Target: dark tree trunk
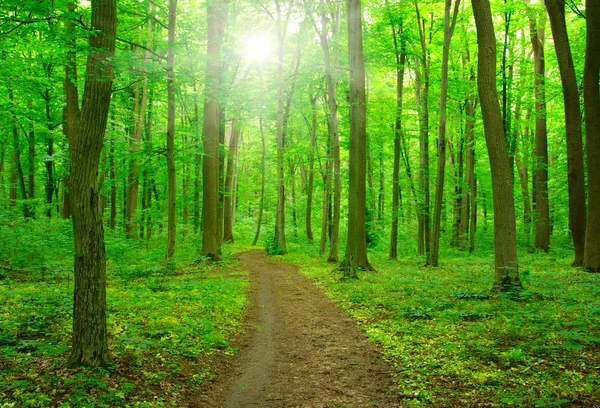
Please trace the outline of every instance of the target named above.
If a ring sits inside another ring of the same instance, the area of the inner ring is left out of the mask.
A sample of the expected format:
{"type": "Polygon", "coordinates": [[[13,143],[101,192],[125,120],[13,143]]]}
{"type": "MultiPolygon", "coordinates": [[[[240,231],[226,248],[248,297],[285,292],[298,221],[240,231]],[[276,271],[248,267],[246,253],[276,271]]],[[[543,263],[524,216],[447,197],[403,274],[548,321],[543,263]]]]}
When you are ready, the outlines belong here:
{"type": "Polygon", "coordinates": [[[535,220],[535,248],[546,252],[549,250],[550,238],[550,228],[548,190],[548,149],[546,115],[545,88],[545,67],[544,44],[544,19],[540,17],[539,22],[534,16],[530,22],[531,36],[531,40],[534,53],[535,75],[535,111],[536,115],[535,148],[536,163],[535,172],[535,193],[536,199],[535,211],[536,215],[535,220]]]}
{"type": "Polygon", "coordinates": [[[261,144],[262,148],[261,153],[261,189],[259,207],[259,212],[256,231],[254,239],[252,245],[256,245],[260,236],[264,206],[265,192],[265,174],[266,168],[265,164],[266,156],[266,148],[264,132],[262,122],[262,118],[259,119],[259,124],[261,139],[261,144]]]}
{"type": "Polygon", "coordinates": [[[586,217],[585,187],[583,149],[581,125],[581,116],[580,97],[567,30],[565,18],[565,2],[560,0],[545,0],[546,6],[550,20],[555,49],[562,81],[565,113],[568,177],[569,211],[569,224],[574,245],[574,260],[571,266],[581,266],[583,262],[585,243],[586,217]]]}
{"type": "Polygon", "coordinates": [[[506,141],[496,86],[496,42],[489,0],[471,0],[476,23],[479,61],[478,62],[478,87],[492,177],[492,183],[494,206],[495,277],[495,281],[492,292],[515,292],[521,288],[521,283],[519,278],[516,245],[516,224],[514,208],[514,193],[506,141]]]}
{"type": "Polygon", "coordinates": [[[586,0],[587,27],[586,32],[586,54],[584,74],[584,112],[586,120],[586,142],[588,173],[588,215],[586,233],[585,250],[583,266],[587,271],[600,272],[600,88],[599,84],[600,80],[600,0],[586,0]]]}
{"type": "Polygon", "coordinates": [[[167,140],[166,152],[167,160],[168,182],[167,214],[168,216],[168,232],[166,254],[167,262],[175,256],[176,236],[176,170],[174,156],[175,132],[175,115],[176,113],[174,79],[174,53],[177,0],[169,0],[169,6],[168,43],[169,47],[167,55],[167,83],[168,105],[167,140]]]}
{"type": "Polygon", "coordinates": [[[311,105],[311,111],[312,115],[311,119],[311,144],[309,157],[309,161],[307,189],[307,201],[306,214],[305,218],[307,239],[312,243],[314,241],[312,227],[312,212],[313,200],[314,178],[314,166],[316,143],[317,112],[316,109],[316,96],[311,95],[310,99],[311,105]]]}
{"type": "Polygon", "coordinates": [[[203,149],[204,155],[202,163],[203,193],[202,216],[202,255],[215,260],[220,259],[219,250],[220,244],[218,222],[219,178],[219,166],[220,154],[219,135],[220,123],[218,94],[220,71],[220,61],[222,37],[227,18],[228,5],[226,1],[213,0],[209,3],[207,15],[208,22],[207,59],[203,127],[203,149]]]}
{"type": "Polygon", "coordinates": [[[350,77],[350,137],[349,160],[348,226],[348,231],[343,272],[343,278],[348,279],[357,278],[357,269],[373,270],[367,259],[366,240],[366,188],[365,184],[366,168],[366,111],[365,78],[362,33],[362,9],[360,0],[347,0],[348,40],[348,46],[350,77]]]}
{"type": "Polygon", "coordinates": [[[236,160],[239,144],[241,131],[240,130],[240,123],[239,119],[234,119],[231,124],[231,135],[228,150],[226,172],[224,198],[224,227],[223,242],[234,242],[233,232],[234,216],[235,209],[234,206],[234,178],[236,167],[236,160]]]}
{"type": "MultiPolygon", "coordinates": [[[[91,28],[95,32],[89,39],[91,51],[87,61],[85,87],[80,118],[77,128],[73,130],[73,123],[69,123],[69,135],[74,138],[70,144],[72,209],[75,249],[74,273],[75,277],[74,294],[72,352],[69,361],[70,366],[98,366],[105,365],[109,362],[106,321],[106,273],[104,231],[101,214],[98,209],[98,196],[97,178],[100,156],[107,122],[110,103],[113,72],[111,60],[114,53],[117,22],[117,9],[115,0],[92,0],[91,28]]],[[[75,59],[67,61],[67,84],[71,81],[69,66],[75,59]]],[[[68,97],[68,103],[77,103],[68,97]]],[[[73,47],[68,47],[69,52],[73,51],[73,47]]],[[[75,108],[67,105],[67,110],[75,108]]]]}
{"type": "Polygon", "coordinates": [[[449,54],[450,44],[456,21],[460,0],[456,0],[453,14],[451,19],[452,0],[446,0],[445,4],[444,25],[444,41],[442,63],[442,74],[440,104],[440,115],[438,131],[438,160],[436,186],[433,224],[431,242],[429,264],[435,267],[439,266],[438,265],[441,216],[444,186],[446,154],[446,111],[448,87],[448,74],[449,54]]]}
{"type": "Polygon", "coordinates": [[[397,259],[398,225],[400,197],[400,162],[401,158],[403,96],[404,84],[404,78],[406,58],[406,41],[403,35],[403,29],[402,22],[397,31],[393,22],[391,26],[394,46],[396,66],[396,106],[394,132],[394,153],[392,193],[392,218],[390,244],[390,259],[397,259]],[[398,35],[401,36],[399,43],[398,39],[398,35]]]}

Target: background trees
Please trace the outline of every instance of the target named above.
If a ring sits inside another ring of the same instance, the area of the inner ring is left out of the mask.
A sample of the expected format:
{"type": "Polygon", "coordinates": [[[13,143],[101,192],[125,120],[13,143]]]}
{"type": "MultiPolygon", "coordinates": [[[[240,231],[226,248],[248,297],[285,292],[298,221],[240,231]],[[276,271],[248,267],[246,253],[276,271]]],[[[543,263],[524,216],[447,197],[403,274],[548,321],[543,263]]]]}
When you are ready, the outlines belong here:
{"type": "MultiPolygon", "coordinates": [[[[98,50],[87,45],[96,2],[6,2],[0,5],[0,72],[5,80],[0,91],[0,211],[3,219],[22,218],[49,226],[60,215],[79,228],[82,202],[98,201],[95,223],[109,226],[108,234],[131,247],[167,243],[167,258],[176,261],[175,242],[193,241],[199,255],[219,260],[222,241],[262,243],[275,254],[314,244],[332,262],[343,261],[337,252],[354,253],[355,237],[363,247],[357,267],[369,269],[366,250],[389,253],[389,257],[417,256],[420,262],[438,265],[450,251],[489,251],[493,245],[492,230],[504,229],[495,239],[499,268],[516,268],[517,250],[566,248],[574,254],[574,265],[597,271],[596,170],[597,64],[595,60],[594,2],[574,2],[567,10],[561,2],[546,0],[545,5],[491,0],[489,12],[503,18],[486,22],[488,37],[494,27],[503,50],[498,58],[477,48],[474,13],[480,9],[464,3],[452,10],[432,1],[405,3],[393,1],[345,5],[304,1],[282,3],[165,1],[159,2],[122,0],[118,5],[119,24],[110,66],[115,78],[102,97],[107,107],[107,125],[92,125],[96,145],[80,149],[78,139],[90,93],[81,100],[79,93],[94,76],[84,61],[98,50]],[[497,82],[475,74],[476,64],[488,74],[497,58],[503,73],[497,82]],[[433,223],[429,219],[429,185],[437,186],[433,223]],[[494,93],[499,91],[501,132],[496,122],[494,93]],[[581,132],[581,89],[583,89],[585,133],[581,132]],[[87,167],[84,185],[76,171],[83,162],[87,167]],[[366,16],[359,30],[351,27],[361,13],[366,16]],[[442,100],[441,111],[430,109],[431,101],[442,100]],[[536,225],[536,241],[530,242],[530,225],[536,225]],[[543,44],[553,45],[557,53],[543,52],[543,44]],[[585,135],[587,164],[584,168],[582,142],[585,135]],[[352,64],[364,60],[364,71],[352,64]],[[551,37],[544,16],[550,16],[551,37]],[[510,213],[523,214],[512,221],[510,213]]],[[[100,230],[94,244],[100,252],[100,230]]]]}

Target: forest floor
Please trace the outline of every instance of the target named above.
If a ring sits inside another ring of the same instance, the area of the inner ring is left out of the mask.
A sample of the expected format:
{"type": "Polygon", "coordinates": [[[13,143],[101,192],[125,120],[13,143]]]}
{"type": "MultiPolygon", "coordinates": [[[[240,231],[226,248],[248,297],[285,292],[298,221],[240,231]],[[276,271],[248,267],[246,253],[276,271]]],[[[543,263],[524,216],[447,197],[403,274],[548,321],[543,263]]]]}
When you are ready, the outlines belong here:
{"type": "Polygon", "coordinates": [[[348,315],[316,287],[312,281],[299,273],[296,266],[269,258],[260,249],[236,255],[241,262],[240,268],[250,273],[251,289],[251,303],[245,324],[249,329],[238,341],[241,352],[221,367],[210,390],[189,401],[190,406],[227,407],[392,407],[399,405],[399,395],[392,393],[393,386],[390,369],[374,346],[348,315]]]}

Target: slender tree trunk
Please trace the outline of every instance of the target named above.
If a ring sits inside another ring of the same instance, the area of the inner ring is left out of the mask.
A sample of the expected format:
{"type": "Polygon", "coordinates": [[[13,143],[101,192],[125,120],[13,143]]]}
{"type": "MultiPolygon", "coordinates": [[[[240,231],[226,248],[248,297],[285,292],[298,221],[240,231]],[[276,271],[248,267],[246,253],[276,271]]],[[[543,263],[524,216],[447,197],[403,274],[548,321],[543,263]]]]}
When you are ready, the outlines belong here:
{"type": "Polygon", "coordinates": [[[429,143],[429,111],[428,107],[429,91],[429,56],[427,50],[427,45],[425,35],[425,20],[421,18],[420,12],[417,2],[415,2],[421,49],[422,80],[417,73],[416,83],[417,101],[419,108],[420,150],[419,191],[420,198],[419,203],[418,250],[418,255],[424,256],[428,264],[430,257],[430,210],[429,143]]]}
{"type": "Polygon", "coordinates": [[[569,210],[569,224],[574,245],[574,260],[571,266],[581,266],[583,262],[585,243],[586,217],[585,187],[583,151],[581,124],[581,116],[580,97],[567,30],[565,18],[565,3],[560,0],[545,0],[546,7],[549,15],[556,54],[560,71],[563,90],[565,112],[568,178],[569,210]]]}
{"type": "Polygon", "coordinates": [[[204,155],[202,163],[203,193],[202,218],[202,247],[201,254],[214,260],[220,260],[219,249],[220,244],[218,223],[219,189],[219,168],[220,152],[219,135],[220,123],[218,95],[218,89],[220,74],[221,41],[227,18],[228,5],[226,1],[213,0],[209,3],[207,16],[208,20],[207,60],[203,127],[203,149],[204,155]]]}
{"type": "Polygon", "coordinates": [[[536,211],[536,225],[535,248],[548,252],[550,240],[549,203],[548,196],[548,149],[546,115],[545,88],[545,67],[544,44],[544,30],[545,22],[543,17],[532,17],[530,22],[531,38],[534,53],[535,71],[535,85],[536,123],[535,138],[536,174],[535,178],[536,188],[535,194],[536,198],[535,213],[536,211]]]}
{"type": "Polygon", "coordinates": [[[168,196],[167,203],[168,225],[168,232],[166,253],[167,263],[175,256],[176,236],[176,170],[174,156],[175,128],[175,114],[176,114],[174,79],[174,50],[177,0],[169,0],[168,48],[167,59],[167,83],[168,105],[167,142],[166,150],[168,179],[168,196]]]}
{"type": "Polygon", "coordinates": [[[261,152],[261,188],[259,208],[259,212],[256,231],[254,239],[252,245],[256,245],[260,236],[264,206],[265,192],[265,174],[266,168],[265,164],[266,156],[266,148],[264,132],[262,122],[262,117],[259,120],[259,126],[260,130],[262,151],[261,152]]]}
{"type": "Polygon", "coordinates": [[[54,171],[54,163],[53,159],[54,151],[54,140],[51,133],[54,128],[52,120],[50,105],[50,91],[47,87],[44,93],[46,124],[48,132],[45,138],[47,147],[46,154],[50,159],[44,162],[46,170],[45,197],[45,201],[47,205],[46,216],[51,217],[53,212],[52,207],[53,197],[55,188],[54,171]]]}
{"type": "Polygon", "coordinates": [[[493,292],[513,292],[520,290],[521,284],[519,279],[516,246],[516,224],[514,208],[514,196],[512,178],[510,174],[510,165],[496,86],[496,42],[489,0],[471,0],[476,23],[479,61],[478,62],[478,89],[483,117],[486,140],[492,176],[492,183],[494,206],[495,277],[493,292]]]}
{"type": "Polygon", "coordinates": [[[331,144],[329,139],[329,146],[327,150],[327,158],[325,166],[325,174],[323,178],[324,183],[323,190],[322,215],[320,244],[320,255],[325,253],[328,231],[330,209],[331,207],[330,203],[332,176],[331,144]]]}
{"type": "Polygon", "coordinates": [[[594,272],[600,272],[600,85],[600,0],[586,0],[586,55],[584,73],[584,108],[586,132],[586,142],[588,173],[588,215],[586,232],[585,251],[583,265],[586,270],[594,272]]]}
{"type": "Polygon", "coordinates": [[[446,0],[445,4],[444,25],[444,41],[442,63],[442,76],[440,102],[440,117],[438,131],[438,162],[433,225],[429,264],[436,267],[438,266],[439,252],[440,228],[445,174],[446,150],[446,111],[448,87],[448,69],[450,44],[456,21],[460,0],[456,0],[452,19],[450,15],[452,7],[452,0],[446,0]]]}
{"type": "MultiPolygon", "coordinates": [[[[68,134],[75,138],[70,145],[71,175],[71,186],[73,198],[72,210],[75,247],[74,273],[75,277],[74,294],[72,350],[69,362],[70,366],[98,366],[105,365],[109,362],[106,320],[106,273],[104,231],[101,214],[98,209],[98,193],[97,178],[100,157],[107,121],[111,94],[113,71],[111,59],[114,54],[117,20],[117,11],[116,2],[112,0],[92,0],[91,28],[94,32],[89,39],[91,52],[87,60],[85,87],[80,118],[77,128],[68,134]]],[[[67,83],[71,80],[67,67],[67,83]]],[[[67,66],[75,60],[67,60],[67,66]]],[[[73,48],[69,47],[68,51],[73,52],[73,48]]],[[[68,105],[67,110],[74,108],[68,105]]],[[[73,124],[69,123],[70,131],[73,124]]]]}
{"type": "Polygon", "coordinates": [[[312,118],[311,123],[311,144],[309,158],[309,163],[307,189],[307,203],[305,220],[306,224],[306,230],[307,238],[311,244],[314,241],[312,227],[312,212],[313,200],[314,178],[314,158],[316,146],[317,115],[316,106],[316,96],[311,95],[310,97],[312,118]]]}
{"type": "MultiPolygon", "coordinates": [[[[21,153],[19,136],[18,123],[15,108],[14,94],[12,88],[9,87],[8,91],[9,93],[10,109],[10,113],[12,121],[13,147],[13,168],[11,177],[18,182],[20,194],[24,205],[23,207],[24,217],[30,217],[29,206],[26,202],[28,195],[28,191],[26,187],[24,173],[21,161],[21,153]]],[[[16,204],[16,182],[14,184],[14,197],[12,201],[14,207],[16,204]]]]}
{"type": "Polygon", "coordinates": [[[200,226],[200,173],[202,158],[202,154],[200,148],[200,136],[199,113],[199,109],[196,87],[194,84],[194,163],[194,182],[193,205],[193,214],[194,234],[198,234],[200,226]]]}
{"type": "Polygon", "coordinates": [[[398,226],[400,195],[400,169],[402,133],[403,92],[404,90],[404,78],[406,58],[406,41],[403,35],[403,26],[401,22],[397,30],[393,22],[391,25],[394,47],[396,64],[396,106],[394,132],[394,151],[392,201],[392,218],[390,244],[390,251],[389,255],[390,259],[397,259],[398,226]],[[397,40],[400,35],[400,41],[397,40]]]}
{"type": "Polygon", "coordinates": [[[350,75],[350,127],[348,217],[348,228],[347,243],[343,271],[343,278],[348,279],[357,278],[357,269],[373,270],[368,261],[366,246],[366,190],[365,186],[366,166],[366,148],[367,144],[366,131],[366,109],[365,78],[362,33],[362,9],[360,0],[347,0],[348,40],[348,48],[350,75]]]}
{"type": "Polygon", "coordinates": [[[231,126],[231,135],[228,150],[226,172],[224,198],[224,227],[223,242],[234,242],[233,233],[233,219],[235,210],[234,203],[234,176],[236,168],[236,159],[239,146],[240,136],[241,133],[240,128],[241,124],[239,119],[233,119],[231,126]]]}

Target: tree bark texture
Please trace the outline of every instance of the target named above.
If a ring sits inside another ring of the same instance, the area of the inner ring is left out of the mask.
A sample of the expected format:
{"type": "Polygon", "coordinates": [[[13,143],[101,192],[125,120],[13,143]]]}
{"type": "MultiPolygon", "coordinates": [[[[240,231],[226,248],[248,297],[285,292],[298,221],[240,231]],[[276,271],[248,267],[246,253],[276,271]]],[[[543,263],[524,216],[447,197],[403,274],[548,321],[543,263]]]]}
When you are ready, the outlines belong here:
{"type": "MultiPolygon", "coordinates": [[[[73,139],[70,145],[72,209],[75,249],[74,273],[75,277],[74,294],[72,350],[69,362],[71,366],[96,366],[105,365],[109,362],[106,321],[106,266],[103,222],[98,207],[99,192],[97,182],[100,155],[107,123],[112,88],[113,68],[111,59],[114,54],[117,22],[117,9],[115,0],[92,0],[91,27],[95,34],[90,36],[89,41],[92,51],[87,60],[85,86],[79,123],[75,131],[68,133],[73,139]]],[[[68,74],[67,82],[71,81],[68,74]]],[[[70,131],[73,124],[69,123],[70,131]]]]}
{"type": "Polygon", "coordinates": [[[373,269],[368,261],[366,246],[366,187],[365,183],[366,171],[366,109],[365,78],[362,33],[362,9],[360,0],[347,0],[348,40],[348,46],[350,77],[350,128],[348,218],[347,242],[343,272],[343,278],[350,279],[357,277],[357,269],[369,270],[373,269]]]}
{"type": "Polygon", "coordinates": [[[174,158],[175,130],[175,101],[174,74],[174,52],[177,0],[169,0],[169,9],[168,14],[169,18],[168,29],[168,34],[167,73],[168,114],[167,129],[167,145],[166,147],[168,182],[167,215],[168,219],[166,257],[168,261],[175,256],[176,238],[176,170],[174,158]]]}
{"type": "Polygon", "coordinates": [[[202,255],[215,260],[219,259],[218,203],[219,191],[219,158],[220,154],[219,139],[220,118],[219,113],[219,95],[218,91],[222,34],[226,22],[228,9],[226,2],[216,0],[208,4],[208,28],[206,76],[203,125],[203,148],[204,154],[202,164],[203,196],[202,209],[202,255]]]}
{"type": "Polygon", "coordinates": [[[234,242],[233,232],[234,216],[235,209],[234,204],[234,196],[235,192],[234,187],[234,177],[236,169],[236,160],[238,152],[240,139],[241,130],[240,128],[241,124],[239,119],[233,119],[231,126],[231,136],[228,149],[226,172],[224,198],[224,227],[223,242],[234,242]]]}
{"type": "Polygon", "coordinates": [[[495,281],[492,292],[515,292],[522,286],[519,279],[516,245],[516,224],[514,208],[514,197],[512,177],[510,173],[510,165],[496,86],[496,42],[489,0],[471,0],[476,24],[479,60],[478,65],[478,90],[483,118],[487,146],[492,176],[492,184],[494,207],[495,276],[495,281]]]}
{"type": "Polygon", "coordinates": [[[565,112],[568,178],[569,212],[569,226],[571,231],[575,252],[572,266],[581,266],[583,261],[585,243],[586,213],[584,167],[581,122],[581,111],[578,86],[567,30],[565,18],[565,3],[561,0],[545,0],[545,2],[551,25],[553,39],[562,82],[565,112]]]}
{"type": "Polygon", "coordinates": [[[545,80],[544,29],[545,23],[544,18],[531,17],[530,30],[531,28],[531,40],[534,53],[535,85],[535,116],[536,120],[535,133],[535,154],[536,158],[535,179],[535,193],[536,197],[535,212],[535,227],[536,233],[534,247],[545,252],[549,251],[550,237],[550,224],[548,190],[548,149],[545,92],[545,80]]]}
{"type": "Polygon", "coordinates": [[[586,231],[585,251],[583,265],[586,270],[594,272],[600,272],[600,88],[599,84],[600,80],[600,0],[586,0],[586,52],[584,74],[584,113],[586,120],[586,142],[588,173],[588,215],[586,231]]]}

